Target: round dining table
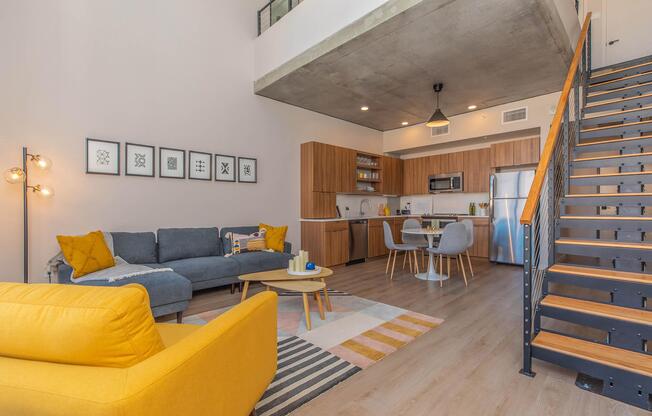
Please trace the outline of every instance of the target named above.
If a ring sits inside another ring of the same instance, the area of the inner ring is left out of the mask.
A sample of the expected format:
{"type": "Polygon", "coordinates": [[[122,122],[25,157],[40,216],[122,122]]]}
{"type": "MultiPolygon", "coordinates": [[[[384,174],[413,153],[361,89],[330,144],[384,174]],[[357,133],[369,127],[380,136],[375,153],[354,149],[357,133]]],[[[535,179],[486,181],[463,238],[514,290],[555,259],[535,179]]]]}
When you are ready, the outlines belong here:
{"type": "MultiPolygon", "coordinates": [[[[423,273],[418,273],[415,275],[418,279],[430,281],[444,281],[449,279],[448,275],[436,273],[434,262],[435,254],[429,251],[428,262],[428,271],[423,273]]],[[[421,228],[415,228],[413,229],[405,229],[401,230],[403,234],[418,235],[425,235],[428,242],[428,248],[434,248],[434,237],[439,236],[443,233],[443,229],[421,228]]]]}

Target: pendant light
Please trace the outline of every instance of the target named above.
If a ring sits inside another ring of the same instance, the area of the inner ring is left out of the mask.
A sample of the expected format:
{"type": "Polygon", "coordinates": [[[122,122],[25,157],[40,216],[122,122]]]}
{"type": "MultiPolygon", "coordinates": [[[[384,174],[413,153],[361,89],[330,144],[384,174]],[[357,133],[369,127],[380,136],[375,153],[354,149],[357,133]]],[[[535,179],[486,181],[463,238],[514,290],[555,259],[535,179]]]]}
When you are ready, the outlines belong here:
{"type": "Polygon", "coordinates": [[[450,124],[450,122],[446,116],[442,112],[439,107],[439,94],[443,88],[443,83],[438,83],[433,86],[436,96],[436,109],[435,111],[426,124],[427,127],[442,127],[446,126],[450,124]]]}

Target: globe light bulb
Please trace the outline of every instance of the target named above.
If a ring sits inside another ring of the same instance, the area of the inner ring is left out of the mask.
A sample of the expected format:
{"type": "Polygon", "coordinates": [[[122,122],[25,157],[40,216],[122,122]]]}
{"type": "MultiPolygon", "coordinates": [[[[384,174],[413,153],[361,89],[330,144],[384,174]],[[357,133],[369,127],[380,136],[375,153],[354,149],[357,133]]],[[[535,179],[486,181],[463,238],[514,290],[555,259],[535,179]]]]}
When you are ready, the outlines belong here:
{"type": "Polygon", "coordinates": [[[21,183],[25,181],[26,176],[23,170],[19,168],[11,168],[7,170],[6,170],[4,174],[4,177],[6,181],[12,184],[16,184],[21,183]]]}
{"type": "Polygon", "coordinates": [[[34,192],[36,192],[38,196],[42,197],[43,198],[50,198],[50,197],[54,196],[54,189],[48,186],[38,185],[34,188],[34,192]]]}
{"type": "Polygon", "coordinates": [[[52,165],[52,163],[50,159],[44,156],[40,155],[36,155],[32,157],[32,161],[39,169],[44,170],[48,170],[52,165]]]}

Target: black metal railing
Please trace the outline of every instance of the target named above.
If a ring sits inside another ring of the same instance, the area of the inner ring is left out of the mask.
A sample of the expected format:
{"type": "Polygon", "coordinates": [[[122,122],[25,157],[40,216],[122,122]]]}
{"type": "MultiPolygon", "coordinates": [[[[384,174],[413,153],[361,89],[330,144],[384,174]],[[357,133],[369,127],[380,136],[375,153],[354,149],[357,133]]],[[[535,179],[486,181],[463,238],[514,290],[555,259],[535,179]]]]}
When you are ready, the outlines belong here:
{"type": "Polygon", "coordinates": [[[271,0],[257,12],[258,35],[260,35],[283,17],[304,0],[271,0]]]}
{"type": "Polygon", "coordinates": [[[522,374],[533,376],[532,367],[531,342],[539,331],[540,325],[537,314],[539,303],[544,295],[544,282],[546,269],[555,263],[555,241],[559,236],[558,220],[561,213],[561,200],[569,192],[570,163],[569,159],[580,138],[580,122],[588,88],[591,60],[591,13],[585,19],[577,46],[551,126],[521,220],[524,227],[523,322],[523,363],[522,374]]]}

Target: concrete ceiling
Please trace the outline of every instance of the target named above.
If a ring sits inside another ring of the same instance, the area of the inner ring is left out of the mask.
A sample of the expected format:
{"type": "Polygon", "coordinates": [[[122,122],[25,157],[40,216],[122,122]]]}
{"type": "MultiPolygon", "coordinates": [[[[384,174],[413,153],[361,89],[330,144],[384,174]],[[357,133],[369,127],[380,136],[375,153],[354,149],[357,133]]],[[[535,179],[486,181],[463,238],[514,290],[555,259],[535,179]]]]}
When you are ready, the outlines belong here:
{"type": "Polygon", "coordinates": [[[411,125],[425,122],[434,110],[433,82],[444,82],[444,90],[441,95],[441,108],[448,117],[469,111],[467,107],[472,104],[482,108],[503,104],[560,90],[572,55],[571,41],[552,0],[424,0],[365,31],[355,25],[368,25],[364,18],[341,31],[341,43],[337,43],[337,34],[257,81],[254,86],[256,94],[382,131],[399,128],[404,120],[411,125]],[[363,104],[371,108],[366,113],[359,110],[363,104]]]}

